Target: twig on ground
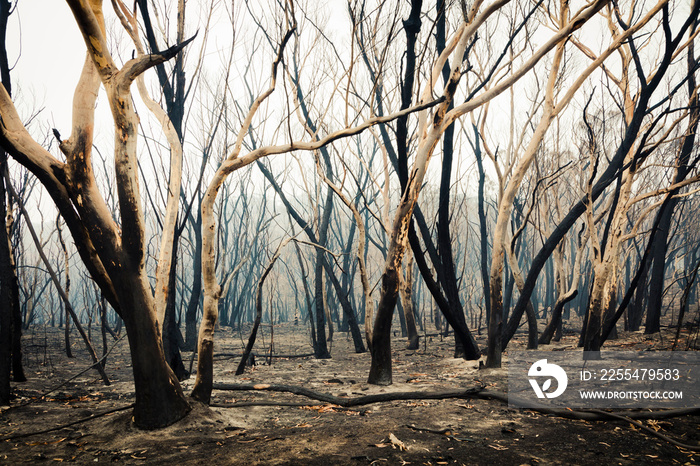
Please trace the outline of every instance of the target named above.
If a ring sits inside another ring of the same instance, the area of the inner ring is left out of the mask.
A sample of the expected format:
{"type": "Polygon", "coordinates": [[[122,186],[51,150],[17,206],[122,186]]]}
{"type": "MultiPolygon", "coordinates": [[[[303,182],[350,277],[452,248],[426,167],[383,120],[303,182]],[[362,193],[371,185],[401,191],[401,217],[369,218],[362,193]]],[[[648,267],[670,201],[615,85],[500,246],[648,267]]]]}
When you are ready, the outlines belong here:
{"type": "Polygon", "coordinates": [[[68,383],[93,369],[97,365],[102,363],[111,353],[118,344],[126,337],[126,333],[115,342],[101,358],[80,372],[69,378],[45,392],[40,396],[36,398],[28,400],[20,404],[11,406],[10,409],[23,407],[43,399],[48,395],[54,392],[68,383]]]}
{"type": "Polygon", "coordinates": [[[75,425],[93,420],[113,413],[127,410],[133,408],[135,404],[130,404],[130,405],[112,409],[101,413],[91,415],[87,417],[65,424],[51,428],[38,431],[24,433],[12,435],[0,438],[0,442],[3,442],[48,433],[70,427],[75,425]]]}

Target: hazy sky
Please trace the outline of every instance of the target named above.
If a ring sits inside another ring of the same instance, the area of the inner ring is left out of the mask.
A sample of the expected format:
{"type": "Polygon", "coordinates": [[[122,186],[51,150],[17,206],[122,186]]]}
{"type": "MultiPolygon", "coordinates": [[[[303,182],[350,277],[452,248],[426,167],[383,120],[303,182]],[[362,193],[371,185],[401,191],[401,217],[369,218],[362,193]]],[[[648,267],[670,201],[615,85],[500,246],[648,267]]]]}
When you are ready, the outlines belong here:
{"type": "MultiPolygon", "coordinates": [[[[69,117],[73,90],[77,81],[85,55],[85,47],[70,10],[65,2],[52,0],[35,0],[30,2],[18,2],[17,11],[11,16],[7,39],[10,65],[15,65],[11,72],[14,95],[36,109],[41,106],[46,109],[42,119],[56,119],[56,125],[64,126],[62,120],[69,117]]],[[[23,114],[31,109],[24,106],[19,108],[23,114]]],[[[70,127],[70,120],[65,122],[66,128],[70,127]]]]}

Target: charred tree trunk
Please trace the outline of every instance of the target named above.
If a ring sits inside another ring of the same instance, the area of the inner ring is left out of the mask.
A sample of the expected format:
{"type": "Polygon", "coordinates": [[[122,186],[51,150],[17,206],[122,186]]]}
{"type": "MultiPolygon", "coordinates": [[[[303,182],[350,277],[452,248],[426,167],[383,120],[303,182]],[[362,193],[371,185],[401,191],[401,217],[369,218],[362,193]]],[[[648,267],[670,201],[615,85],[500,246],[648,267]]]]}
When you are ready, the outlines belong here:
{"type": "MultiPolygon", "coordinates": [[[[416,264],[425,283],[436,302],[440,311],[454,330],[457,341],[456,348],[464,348],[465,359],[478,359],[480,355],[477,345],[463,317],[463,309],[454,307],[457,303],[449,301],[443,293],[441,278],[444,274],[439,275],[437,282],[433,275],[434,271],[427,261],[421,242],[412,222],[409,226],[408,238],[416,264]],[[462,313],[461,319],[458,312],[462,313]]],[[[412,95],[415,79],[416,59],[415,46],[421,25],[420,14],[422,0],[412,0],[411,5],[411,12],[408,19],[403,22],[407,42],[406,49],[406,61],[404,78],[401,88],[401,108],[408,108],[412,102],[412,95]]],[[[405,192],[408,181],[408,134],[407,117],[397,119],[396,130],[396,149],[394,149],[392,138],[384,125],[380,125],[380,133],[389,158],[398,175],[402,191],[405,192]]],[[[414,219],[424,242],[431,262],[436,270],[441,270],[437,249],[426,221],[421,212],[420,207],[415,206],[414,219]]],[[[379,86],[375,96],[379,114],[383,113],[381,86],[379,86]]],[[[437,313],[435,319],[441,319],[437,313]]]]}
{"type": "Polygon", "coordinates": [[[173,253],[168,276],[168,286],[170,290],[168,294],[164,317],[162,324],[164,352],[168,363],[178,379],[180,381],[188,379],[190,375],[186,369],[182,360],[179,343],[182,339],[176,320],[176,273],[178,258],[176,253],[179,241],[179,235],[175,234],[173,244],[173,253]]]}
{"type": "Polygon", "coordinates": [[[573,292],[563,297],[557,301],[553,308],[549,322],[539,337],[538,343],[546,345],[550,343],[556,332],[561,332],[562,316],[564,307],[578,295],[578,290],[574,290],[573,292]]]}
{"type": "MultiPolygon", "coordinates": [[[[657,221],[658,227],[653,240],[649,288],[649,296],[645,328],[645,334],[656,333],[660,331],[660,321],[665,284],[665,275],[669,236],[674,212],[678,202],[678,198],[672,197],[664,204],[665,209],[659,213],[657,221]]],[[[700,112],[697,93],[695,73],[697,72],[698,63],[694,55],[694,43],[690,42],[686,58],[688,74],[687,87],[690,97],[688,106],[690,110],[688,127],[676,156],[676,170],[672,181],[672,185],[684,181],[694,168],[697,160],[691,163],[691,156],[694,150],[700,112]]],[[[690,27],[690,35],[694,32],[697,26],[695,18],[690,27]]],[[[693,4],[693,10],[697,10],[697,4],[693,4]]],[[[678,193],[679,189],[674,189],[673,194],[678,193]]]]}
{"type": "MultiPolygon", "coordinates": [[[[19,305],[13,284],[16,284],[16,277],[12,265],[10,243],[6,221],[6,203],[7,199],[5,187],[5,173],[7,165],[7,157],[5,151],[0,148],[0,405],[10,405],[11,386],[10,382],[11,376],[13,311],[15,307],[19,305]]],[[[9,8],[9,4],[2,0],[0,4],[0,9],[9,8]]],[[[7,20],[3,15],[0,20],[7,20]]]]}
{"type": "MultiPolygon", "coordinates": [[[[10,183],[7,153],[0,147],[0,217],[0,273],[0,404],[9,404],[10,392],[10,375],[17,383],[26,381],[22,364],[21,341],[21,313],[19,301],[19,286],[10,238],[10,233],[7,214],[10,203],[7,194],[6,183],[10,183]]],[[[7,24],[12,10],[12,4],[5,0],[0,0],[0,78],[8,94],[11,95],[11,80],[6,45],[7,24]]]]}
{"type": "MultiPolygon", "coordinates": [[[[317,359],[326,359],[330,358],[330,354],[328,350],[326,331],[326,306],[323,289],[323,269],[324,253],[320,249],[316,251],[316,261],[314,278],[315,307],[316,345],[314,348],[314,354],[317,359]]],[[[328,325],[332,327],[333,323],[329,321],[328,325]]]]}
{"type": "Polygon", "coordinates": [[[193,277],[191,294],[188,303],[185,315],[185,344],[184,348],[187,352],[195,350],[197,339],[197,313],[200,305],[202,286],[202,269],[201,262],[202,254],[201,215],[199,212],[193,226],[195,237],[195,248],[194,248],[192,277],[193,277]]]}
{"type": "Polygon", "coordinates": [[[135,388],[134,422],[141,428],[150,429],[166,426],[184,417],[191,410],[177,378],[167,363],[155,317],[155,307],[146,278],[143,274],[128,274],[115,283],[117,290],[122,290],[119,294],[119,301],[122,308],[135,310],[135,312],[122,313],[130,346],[135,388]]]}
{"type": "MultiPolygon", "coordinates": [[[[402,257],[394,254],[393,259],[388,262],[381,280],[381,294],[372,328],[371,351],[372,361],[368,378],[368,383],[379,385],[390,385],[392,381],[391,336],[391,324],[398,297],[400,265],[402,257]]],[[[390,247],[389,254],[393,252],[390,247]]]]}
{"type": "MultiPolygon", "coordinates": [[[[668,247],[668,239],[674,210],[677,203],[677,199],[672,199],[660,218],[659,229],[654,240],[650,271],[648,303],[644,333],[649,334],[660,332],[660,321],[662,310],[665,282],[666,258],[668,247]]],[[[673,182],[681,181],[686,176],[684,175],[679,181],[680,169],[673,182]]]]}
{"type": "MultiPolygon", "coordinates": [[[[459,292],[450,231],[450,194],[454,147],[454,124],[450,124],[445,130],[442,141],[442,153],[441,178],[440,182],[437,229],[437,241],[439,260],[435,265],[448,301],[452,305],[454,316],[460,322],[459,328],[466,328],[466,319],[459,292]]],[[[445,14],[446,4],[445,0],[437,0],[436,7],[438,15],[436,29],[436,43],[437,53],[441,54],[445,48],[445,14]]],[[[469,340],[465,341],[461,338],[456,338],[454,357],[468,359],[473,358],[473,349],[469,340]]],[[[448,85],[451,73],[449,61],[447,59],[442,69],[443,84],[448,85]]],[[[447,111],[453,109],[454,105],[450,102],[447,111]]]]}
{"type": "MultiPolygon", "coordinates": [[[[480,268],[486,314],[487,325],[491,316],[490,291],[488,272],[489,253],[488,246],[487,219],[486,210],[485,196],[484,192],[485,188],[485,174],[480,146],[480,136],[477,128],[475,124],[473,127],[475,135],[475,155],[479,179],[478,180],[478,197],[477,201],[478,205],[479,229],[480,235],[480,268]]],[[[510,289],[512,292],[512,283],[510,289]]],[[[511,301],[509,296],[508,301],[511,301]]]]}

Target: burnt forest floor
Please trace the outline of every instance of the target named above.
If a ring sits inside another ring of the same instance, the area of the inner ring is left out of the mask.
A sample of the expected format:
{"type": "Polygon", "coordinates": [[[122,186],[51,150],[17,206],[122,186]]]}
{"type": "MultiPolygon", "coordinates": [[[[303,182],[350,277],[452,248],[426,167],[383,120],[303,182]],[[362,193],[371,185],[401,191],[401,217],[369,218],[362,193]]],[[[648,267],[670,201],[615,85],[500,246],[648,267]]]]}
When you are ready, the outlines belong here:
{"type": "MultiPolygon", "coordinates": [[[[528,410],[511,408],[501,401],[488,399],[461,399],[398,401],[376,403],[354,408],[343,408],[293,394],[265,391],[214,391],[211,408],[193,403],[193,412],[180,422],[159,431],[141,431],[132,426],[129,409],[42,434],[10,439],[16,435],[38,432],[129,405],[134,398],[126,338],[118,342],[108,357],[106,371],[113,384],[105,387],[94,370],[67,381],[89,366],[89,359],[77,337],[73,337],[74,358],[68,360],[63,349],[62,329],[32,328],[24,336],[26,383],[12,383],[16,397],[10,408],[0,409],[0,464],[52,464],[57,462],[143,464],[251,464],[348,465],[532,464],[697,464],[699,458],[695,453],[679,448],[624,421],[593,422],[565,419],[528,410]]],[[[490,391],[507,391],[507,370],[479,370],[479,362],[452,358],[454,338],[434,336],[422,339],[419,351],[407,351],[403,339],[394,338],[394,384],[385,388],[366,384],[370,354],[355,354],[348,334],[336,332],[331,348],[332,359],[324,360],[295,356],[311,352],[308,330],[285,323],[274,327],[274,351],[278,356],[268,365],[260,354],[270,349],[270,331],[267,327],[256,343],[257,365],[238,378],[234,375],[247,330],[218,329],[216,336],[215,383],[276,384],[298,386],[329,394],[352,397],[391,392],[420,391],[428,392],[485,387],[490,391]]],[[[642,423],[685,444],[700,445],[700,416],[687,416],[642,423]]],[[[620,339],[606,344],[606,348],[632,350],[668,350],[673,340],[673,329],[664,329],[662,334],[648,337],[638,333],[622,333],[620,339]]],[[[565,335],[561,341],[540,349],[577,351],[577,335],[565,335]]],[[[525,335],[518,335],[508,349],[524,349],[525,335]]],[[[190,392],[194,377],[182,382],[186,392],[190,392]]],[[[184,352],[185,366],[189,366],[192,353],[184,352]]],[[[483,334],[477,338],[481,347],[486,346],[483,334]]]]}

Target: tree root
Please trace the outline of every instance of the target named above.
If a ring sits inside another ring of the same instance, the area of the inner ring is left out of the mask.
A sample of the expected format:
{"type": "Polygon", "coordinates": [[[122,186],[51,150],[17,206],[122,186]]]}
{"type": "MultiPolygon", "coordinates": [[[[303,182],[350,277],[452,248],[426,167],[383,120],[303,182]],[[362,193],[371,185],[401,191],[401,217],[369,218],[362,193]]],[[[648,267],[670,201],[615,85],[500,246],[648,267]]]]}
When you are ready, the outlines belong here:
{"type": "MultiPolygon", "coordinates": [[[[490,399],[508,403],[508,397],[504,393],[486,390],[482,387],[434,392],[422,392],[418,391],[385,393],[361,396],[353,398],[341,397],[308,389],[304,387],[276,384],[214,384],[213,389],[227,391],[269,391],[290,393],[347,408],[388,401],[463,398],[490,399]]],[[[691,451],[700,451],[700,446],[681,443],[645,425],[637,420],[657,420],[689,415],[700,415],[700,408],[677,409],[657,411],[640,411],[630,412],[625,415],[595,409],[585,410],[578,410],[547,408],[526,408],[532,411],[569,419],[583,420],[588,422],[599,421],[621,420],[632,424],[652,435],[676,446],[691,451]]],[[[413,429],[442,434],[450,430],[438,431],[410,426],[406,426],[413,429]]],[[[255,402],[247,402],[247,406],[255,402]]],[[[233,407],[238,404],[227,405],[233,407]]]]}
{"type": "Polygon", "coordinates": [[[216,390],[233,391],[270,391],[291,393],[324,402],[338,405],[345,408],[360,406],[375,403],[402,400],[468,398],[476,398],[478,393],[484,390],[481,388],[476,388],[440,391],[436,392],[403,392],[385,393],[362,396],[354,398],[341,397],[308,389],[304,387],[276,384],[214,384],[213,388],[216,390]]]}

